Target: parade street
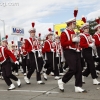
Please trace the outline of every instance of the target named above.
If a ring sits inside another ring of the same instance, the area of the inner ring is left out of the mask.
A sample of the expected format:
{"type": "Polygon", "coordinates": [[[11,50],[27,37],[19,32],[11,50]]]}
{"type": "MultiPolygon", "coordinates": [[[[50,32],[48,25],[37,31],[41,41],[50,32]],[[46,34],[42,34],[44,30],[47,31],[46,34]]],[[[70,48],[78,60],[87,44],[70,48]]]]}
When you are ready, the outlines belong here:
{"type": "MultiPolygon", "coordinates": [[[[90,76],[87,78],[85,78],[85,80],[86,84],[82,87],[86,89],[87,89],[88,93],[75,93],[74,90],[74,77],[66,84],[64,85],[65,89],[65,92],[61,93],[59,89],[58,88],[57,81],[56,79],[55,81],[53,76],[49,76],[48,79],[48,81],[45,81],[45,85],[38,85],[36,81],[35,74],[35,72],[33,75],[30,81],[31,81],[31,84],[29,85],[26,84],[24,80],[24,77],[20,72],[19,79],[21,79],[22,85],[19,89],[17,86],[15,81],[14,83],[16,87],[17,88],[11,91],[8,91],[7,88],[8,88],[4,81],[0,79],[0,100],[100,100],[100,95],[99,97],[100,93],[100,86],[94,85],[92,85],[92,80],[90,76]]],[[[100,80],[99,77],[98,80],[100,80]]]]}
{"type": "Polygon", "coordinates": [[[0,17],[0,100],[100,100],[100,0],[91,0],[87,2],[87,0],[42,0],[40,3],[40,0],[34,0],[26,1],[28,0],[21,1],[23,0],[0,0],[0,10],[1,8],[0,17]]]}

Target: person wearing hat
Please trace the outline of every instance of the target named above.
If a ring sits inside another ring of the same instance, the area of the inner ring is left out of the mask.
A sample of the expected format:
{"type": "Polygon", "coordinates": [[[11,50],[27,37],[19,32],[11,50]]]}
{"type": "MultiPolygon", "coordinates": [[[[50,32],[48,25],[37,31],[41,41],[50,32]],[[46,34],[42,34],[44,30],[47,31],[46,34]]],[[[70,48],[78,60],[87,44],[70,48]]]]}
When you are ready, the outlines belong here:
{"type": "MultiPolygon", "coordinates": [[[[40,71],[42,75],[43,71],[44,61],[44,57],[42,51],[40,51],[40,53],[39,51],[40,57],[39,58],[41,62],[41,66],[40,71]]],[[[39,33],[37,38],[38,38],[39,43],[38,46],[41,50],[42,50],[43,46],[43,40],[41,38],[41,33],[39,33]]]]}
{"type": "MultiPolygon", "coordinates": [[[[4,46],[4,47],[8,48],[8,45],[7,47],[8,44],[7,38],[8,40],[8,35],[7,35],[1,39],[3,40],[1,41],[6,41],[7,43],[7,44],[7,45],[4,46]]],[[[0,66],[0,78],[3,79],[2,72],[2,66],[0,66]]],[[[1,44],[1,43],[0,42],[0,44],[1,44]]]]}
{"type": "MultiPolygon", "coordinates": [[[[20,54],[18,50],[16,50],[16,45],[13,40],[12,42],[11,40],[11,45],[12,43],[11,47],[11,51],[15,56],[18,62],[19,56],[20,54]]],[[[14,71],[15,71],[15,75],[18,76],[19,74],[18,73],[19,65],[17,65],[12,61],[13,72],[14,71]]]]}
{"type": "Polygon", "coordinates": [[[93,34],[93,38],[95,39],[96,50],[97,48],[98,61],[99,62],[96,68],[98,74],[99,72],[100,74],[100,18],[96,18],[96,22],[98,23],[94,28],[96,31],[94,35],[93,34]]]}
{"type": "Polygon", "coordinates": [[[26,65],[29,72],[29,66],[27,64],[27,56],[28,52],[25,51],[25,42],[23,38],[21,38],[20,42],[21,40],[21,44],[20,51],[22,61],[22,65],[24,77],[25,76],[27,75],[26,72],[26,65]]]}
{"type": "Polygon", "coordinates": [[[83,75],[82,78],[83,83],[85,83],[84,78],[84,77],[88,77],[89,74],[91,74],[93,80],[93,84],[96,85],[100,85],[100,83],[97,79],[96,71],[95,68],[94,61],[92,55],[92,49],[94,49],[95,45],[95,41],[89,33],[89,23],[86,23],[86,18],[84,17],[82,17],[82,19],[84,22],[84,23],[81,28],[83,31],[83,33],[80,33],[80,46],[82,49],[82,53],[83,57],[85,60],[87,64],[87,68],[86,69],[82,74],[83,75]]]}
{"type": "MultiPolygon", "coordinates": [[[[71,19],[66,22],[67,24],[67,28],[61,33],[61,37],[60,38],[62,39],[60,39],[62,47],[63,47],[65,59],[67,61],[69,68],[68,72],[66,72],[66,74],[61,78],[63,79],[58,80],[58,84],[59,88],[63,93],[64,91],[64,83],[67,83],[73,76],[74,74],[75,78],[75,92],[82,93],[87,92],[86,90],[82,89],[82,75],[81,62],[79,56],[77,52],[77,45],[75,45],[79,42],[79,38],[75,36],[75,34],[74,30],[76,26],[76,18],[73,18],[71,19]]],[[[77,15],[78,10],[74,10],[74,17],[78,16],[77,15]]]]}
{"type": "Polygon", "coordinates": [[[36,68],[36,72],[37,84],[45,84],[41,79],[41,73],[40,75],[41,67],[41,59],[40,61],[41,54],[39,53],[43,50],[40,48],[39,47],[39,42],[35,35],[36,35],[36,29],[34,27],[35,23],[32,23],[32,28],[29,30],[30,36],[28,39],[25,39],[25,51],[28,52],[29,56],[30,64],[30,69],[27,74],[28,75],[24,77],[25,82],[28,84],[30,84],[30,79],[32,75],[36,68]]]}
{"type": "Polygon", "coordinates": [[[11,67],[11,62],[10,57],[14,62],[15,64],[19,64],[19,63],[13,54],[9,49],[8,51],[7,45],[8,43],[6,38],[4,38],[6,37],[2,38],[1,42],[0,51],[0,63],[2,67],[2,74],[6,83],[9,87],[8,90],[12,90],[15,89],[15,86],[10,79],[12,79],[17,82],[18,87],[22,86],[21,85],[21,83],[20,79],[19,79],[15,76],[12,74],[11,67]]]}
{"type": "Polygon", "coordinates": [[[58,35],[58,31],[54,32],[57,33],[55,35],[55,39],[56,49],[56,53],[57,65],[59,66],[56,66],[60,68],[58,68],[59,70],[59,75],[63,76],[64,75],[63,70],[63,65],[64,59],[63,52],[60,41],[60,36],[58,35]]]}
{"type": "Polygon", "coordinates": [[[51,28],[48,29],[49,33],[47,34],[47,38],[44,44],[43,52],[45,53],[45,58],[48,58],[44,60],[46,60],[46,64],[45,64],[44,68],[47,68],[46,72],[43,73],[44,79],[47,80],[47,75],[49,75],[52,71],[53,69],[54,73],[54,79],[56,80],[60,78],[59,75],[58,67],[57,66],[56,53],[56,45],[54,41],[53,40],[53,33],[51,29],[51,28]]]}

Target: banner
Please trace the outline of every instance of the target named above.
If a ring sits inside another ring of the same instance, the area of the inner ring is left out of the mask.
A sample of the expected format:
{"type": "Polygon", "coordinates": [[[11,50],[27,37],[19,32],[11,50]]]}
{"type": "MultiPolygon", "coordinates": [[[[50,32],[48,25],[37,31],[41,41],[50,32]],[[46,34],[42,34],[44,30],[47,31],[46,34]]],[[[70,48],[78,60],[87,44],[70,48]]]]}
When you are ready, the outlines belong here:
{"type": "MultiPolygon", "coordinates": [[[[62,31],[67,27],[67,24],[66,23],[63,23],[59,24],[55,24],[54,26],[54,30],[55,32],[58,31],[58,35],[60,36],[62,31]]],[[[78,32],[79,32],[80,27],[85,23],[81,20],[77,20],[76,23],[76,29],[73,31],[78,32]]]]}
{"type": "Polygon", "coordinates": [[[54,25],[54,29],[55,33],[57,30],[58,32],[59,37],[61,33],[67,26],[67,24],[66,23],[62,23],[60,24],[56,24],[54,25]]]}

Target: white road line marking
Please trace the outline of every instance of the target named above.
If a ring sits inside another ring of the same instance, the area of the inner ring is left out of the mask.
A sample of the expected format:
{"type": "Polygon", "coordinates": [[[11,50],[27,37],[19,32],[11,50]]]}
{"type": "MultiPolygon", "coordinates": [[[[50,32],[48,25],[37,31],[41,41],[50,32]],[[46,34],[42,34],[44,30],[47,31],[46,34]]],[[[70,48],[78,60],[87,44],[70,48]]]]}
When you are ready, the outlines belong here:
{"type": "MultiPolygon", "coordinates": [[[[47,93],[45,94],[52,93],[58,93],[60,92],[52,91],[39,91],[27,90],[11,90],[9,91],[16,92],[29,92],[42,93],[47,93]]],[[[0,92],[4,92],[9,90],[0,90],[0,92]]]]}

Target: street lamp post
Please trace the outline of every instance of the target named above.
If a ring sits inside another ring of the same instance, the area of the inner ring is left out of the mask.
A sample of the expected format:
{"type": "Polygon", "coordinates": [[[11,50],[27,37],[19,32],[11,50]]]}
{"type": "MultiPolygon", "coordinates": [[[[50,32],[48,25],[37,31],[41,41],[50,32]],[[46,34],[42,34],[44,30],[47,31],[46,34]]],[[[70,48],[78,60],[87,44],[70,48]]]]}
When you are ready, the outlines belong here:
{"type": "Polygon", "coordinates": [[[0,18],[0,21],[4,22],[3,23],[3,25],[4,35],[5,37],[5,24],[4,20],[1,20],[0,18]]]}

